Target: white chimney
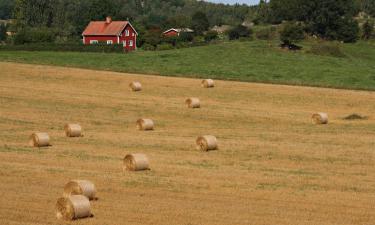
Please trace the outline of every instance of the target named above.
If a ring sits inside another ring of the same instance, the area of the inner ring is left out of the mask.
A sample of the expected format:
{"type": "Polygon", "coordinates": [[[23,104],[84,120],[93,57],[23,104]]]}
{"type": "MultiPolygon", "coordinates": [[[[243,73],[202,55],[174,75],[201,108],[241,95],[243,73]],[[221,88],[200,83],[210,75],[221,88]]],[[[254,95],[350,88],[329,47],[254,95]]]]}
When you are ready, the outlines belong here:
{"type": "Polygon", "coordinates": [[[108,16],[107,18],[106,16],[106,24],[110,24],[112,22],[112,18],[108,16]]]}

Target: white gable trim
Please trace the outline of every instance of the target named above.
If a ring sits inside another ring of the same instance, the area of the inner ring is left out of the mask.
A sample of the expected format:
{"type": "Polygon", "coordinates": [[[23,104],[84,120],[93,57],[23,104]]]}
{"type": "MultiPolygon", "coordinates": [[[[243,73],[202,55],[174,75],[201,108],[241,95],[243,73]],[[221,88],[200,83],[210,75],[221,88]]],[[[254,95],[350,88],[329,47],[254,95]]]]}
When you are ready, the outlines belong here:
{"type": "Polygon", "coordinates": [[[175,31],[175,32],[179,33],[179,31],[177,29],[173,28],[170,29],[162,33],[164,34],[167,33],[171,31],[175,31]]]}
{"type": "Polygon", "coordinates": [[[136,34],[137,35],[138,35],[137,31],[135,29],[131,24],[130,22],[126,22],[128,23],[123,27],[121,31],[118,35],[122,35],[123,32],[127,25],[131,25],[130,26],[136,34]]]}
{"type": "Polygon", "coordinates": [[[165,34],[169,32],[174,31],[177,33],[185,32],[190,33],[194,32],[192,29],[188,28],[171,28],[171,29],[164,31],[163,34],[165,34]]]}
{"type": "Polygon", "coordinates": [[[129,21],[128,23],[136,34],[137,35],[138,35],[137,31],[135,29],[131,24],[129,21]]]}

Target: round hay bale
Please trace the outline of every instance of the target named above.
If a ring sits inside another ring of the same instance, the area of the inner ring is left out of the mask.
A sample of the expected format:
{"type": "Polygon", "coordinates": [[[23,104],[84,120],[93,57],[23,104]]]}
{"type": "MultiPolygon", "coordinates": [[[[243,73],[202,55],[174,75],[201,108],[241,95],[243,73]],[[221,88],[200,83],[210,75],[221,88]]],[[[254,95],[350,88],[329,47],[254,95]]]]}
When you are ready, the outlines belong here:
{"type": "Polygon", "coordinates": [[[153,130],[154,128],[154,122],[150,119],[138,119],[136,123],[137,129],[140,130],[145,130],[143,131],[149,130],[153,130]]]}
{"type": "Polygon", "coordinates": [[[312,115],[311,119],[313,124],[327,124],[328,122],[328,115],[329,114],[325,113],[319,112],[321,113],[316,113],[312,115]]]}
{"type": "Polygon", "coordinates": [[[64,127],[65,133],[67,137],[79,137],[83,136],[82,133],[82,129],[80,125],[78,124],[66,124],[64,127]]]}
{"type": "Polygon", "coordinates": [[[135,154],[129,154],[125,156],[124,160],[124,164],[123,169],[126,170],[132,171],[147,170],[149,169],[149,162],[148,158],[145,154],[137,153],[135,154]]]}
{"type": "Polygon", "coordinates": [[[188,108],[200,108],[200,100],[197,98],[192,97],[185,100],[186,105],[187,103],[188,108]]]}
{"type": "Polygon", "coordinates": [[[86,196],[80,195],[73,195],[66,198],[62,197],[57,200],[56,207],[56,217],[59,219],[72,220],[81,218],[90,217],[92,216],[91,212],[91,208],[89,200],[86,196]]]}
{"type": "Polygon", "coordinates": [[[217,150],[218,148],[217,140],[215,136],[209,135],[204,135],[206,136],[201,136],[196,139],[196,145],[198,150],[204,151],[217,150]]]}
{"type": "Polygon", "coordinates": [[[213,80],[211,79],[204,79],[203,81],[202,79],[201,85],[202,83],[202,87],[207,88],[213,88],[215,85],[213,80]]]}
{"type": "Polygon", "coordinates": [[[142,90],[142,86],[140,82],[131,82],[129,85],[130,89],[133,91],[140,91],[142,90]]]}
{"type": "Polygon", "coordinates": [[[46,133],[38,132],[31,134],[29,141],[30,146],[37,147],[45,147],[50,146],[50,138],[48,134],[46,133]]]}
{"type": "Polygon", "coordinates": [[[72,195],[83,195],[92,200],[96,199],[95,197],[96,193],[96,189],[94,184],[90,181],[86,180],[71,180],[65,185],[63,195],[66,199],[67,198],[72,195]]]}

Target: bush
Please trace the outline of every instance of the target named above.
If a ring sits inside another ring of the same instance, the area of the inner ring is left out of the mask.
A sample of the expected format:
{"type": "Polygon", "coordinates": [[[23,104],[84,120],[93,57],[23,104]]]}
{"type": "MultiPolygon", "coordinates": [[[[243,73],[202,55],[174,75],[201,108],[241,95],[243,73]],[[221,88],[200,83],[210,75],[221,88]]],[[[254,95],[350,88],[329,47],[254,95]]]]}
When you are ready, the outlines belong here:
{"type": "Polygon", "coordinates": [[[51,51],[62,52],[66,51],[75,52],[95,52],[116,53],[120,53],[124,52],[124,49],[122,45],[111,45],[103,44],[89,45],[85,45],[78,43],[61,44],[49,43],[30,43],[32,44],[14,45],[8,45],[0,46],[0,50],[19,51],[51,51]]]}
{"type": "Polygon", "coordinates": [[[347,19],[345,19],[341,20],[339,28],[337,34],[338,37],[337,40],[340,40],[346,43],[353,43],[357,41],[359,37],[359,27],[358,22],[351,18],[347,19]]]}
{"type": "Polygon", "coordinates": [[[28,37],[27,32],[23,30],[22,30],[18,32],[11,38],[13,39],[13,43],[16,45],[22,45],[26,43],[29,43],[30,41],[28,37]]]}
{"type": "Polygon", "coordinates": [[[257,39],[262,40],[270,40],[274,38],[275,36],[275,34],[274,29],[270,28],[265,28],[263,29],[262,29],[258,31],[257,31],[255,35],[257,39]]]}
{"type": "Polygon", "coordinates": [[[342,41],[346,43],[353,43],[357,41],[360,35],[359,36],[360,29],[357,21],[350,17],[344,16],[332,21],[330,21],[329,24],[325,24],[326,20],[327,19],[323,19],[325,22],[321,22],[316,24],[310,23],[305,26],[305,30],[306,32],[317,36],[326,40],[335,40],[342,41]]]}
{"type": "Polygon", "coordinates": [[[186,42],[192,42],[194,38],[194,35],[192,33],[186,32],[181,32],[179,36],[179,41],[186,42]]]}
{"type": "Polygon", "coordinates": [[[154,51],[155,49],[156,48],[152,45],[147,43],[145,43],[142,45],[142,49],[146,51],[154,51]]]}
{"type": "Polygon", "coordinates": [[[161,31],[158,29],[154,29],[156,30],[147,30],[143,37],[144,43],[150,44],[151,45],[155,47],[159,44],[160,44],[162,40],[161,37],[161,31]]]}
{"type": "Polygon", "coordinates": [[[240,25],[237,26],[232,29],[230,31],[229,29],[228,36],[230,40],[235,40],[240,38],[241,37],[250,37],[252,33],[252,30],[244,26],[240,25]]]}
{"type": "Polygon", "coordinates": [[[229,31],[228,34],[229,40],[235,40],[240,38],[238,37],[240,37],[238,32],[235,30],[233,29],[229,31]]]}
{"type": "Polygon", "coordinates": [[[7,37],[7,33],[6,35],[7,29],[7,25],[4,23],[0,23],[0,42],[5,41],[7,37]]]}
{"type": "Polygon", "coordinates": [[[206,42],[209,42],[218,38],[218,32],[216,31],[210,30],[212,31],[208,31],[205,35],[204,38],[206,42]]]}
{"type": "Polygon", "coordinates": [[[185,42],[179,42],[176,44],[176,48],[187,48],[191,46],[187,43],[185,42]]]}
{"type": "Polygon", "coordinates": [[[251,37],[240,37],[238,40],[241,42],[251,41],[254,39],[251,37]]]}
{"type": "Polygon", "coordinates": [[[289,22],[285,24],[280,32],[280,39],[282,43],[282,45],[288,46],[292,46],[295,43],[300,41],[304,39],[304,33],[303,28],[301,25],[291,22],[289,22]]]}
{"type": "Polygon", "coordinates": [[[165,43],[163,44],[158,45],[156,49],[159,50],[170,50],[175,48],[170,44],[165,43]]]}
{"type": "Polygon", "coordinates": [[[193,40],[194,45],[195,44],[200,43],[204,43],[205,41],[203,36],[195,36],[193,40]]]}
{"type": "Polygon", "coordinates": [[[363,39],[367,40],[371,38],[372,38],[372,37],[374,30],[374,23],[372,21],[368,20],[363,24],[362,29],[362,37],[363,39]]]}
{"type": "Polygon", "coordinates": [[[172,46],[176,46],[176,45],[178,41],[179,37],[175,36],[171,36],[169,37],[165,37],[163,38],[163,42],[171,44],[172,46]]]}
{"type": "Polygon", "coordinates": [[[308,52],[317,55],[327,56],[338,57],[345,57],[345,55],[342,51],[339,43],[335,42],[319,42],[321,43],[314,44],[308,52]]]}
{"type": "Polygon", "coordinates": [[[203,12],[197,11],[199,12],[195,12],[192,16],[192,25],[191,23],[192,28],[197,35],[201,35],[205,32],[203,31],[207,31],[209,27],[209,21],[205,13],[203,12]]]}
{"type": "Polygon", "coordinates": [[[142,48],[142,47],[145,43],[145,41],[143,37],[144,36],[139,36],[139,39],[137,35],[137,39],[136,44],[138,48],[142,48]]]}
{"type": "Polygon", "coordinates": [[[24,29],[16,33],[13,40],[14,40],[14,44],[19,45],[27,44],[32,43],[51,43],[55,41],[56,37],[56,33],[52,29],[48,28],[32,28],[30,29],[24,29]]]}

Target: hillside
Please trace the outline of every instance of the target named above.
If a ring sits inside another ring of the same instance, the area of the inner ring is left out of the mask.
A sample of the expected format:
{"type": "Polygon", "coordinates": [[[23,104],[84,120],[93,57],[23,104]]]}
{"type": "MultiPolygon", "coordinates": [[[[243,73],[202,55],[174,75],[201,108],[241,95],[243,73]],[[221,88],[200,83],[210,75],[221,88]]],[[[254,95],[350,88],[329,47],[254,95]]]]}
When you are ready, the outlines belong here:
{"type": "Polygon", "coordinates": [[[355,44],[347,44],[341,45],[344,57],[321,56],[307,53],[312,43],[307,41],[302,44],[305,50],[300,52],[290,52],[279,49],[277,40],[269,48],[269,43],[262,41],[251,41],[249,42],[229,42],[213,45],[183,49],[153,52],[147,51],[139,51],[129,54],[76,53],[68,52],[36,52],[14,51],[0,51],[0,61],[5,61],[75,67],[102,70],[173,76],[196,77],[211,77],[216,79],[272,83],[300,85],[356,89],[375,90],[375,42],[359,42],[355,44]]]}
{"type": "Polygon", "coordinates": [[[10,63],[0,63],[0,99],[2,103],[0,118],[0,161],[1,197],[0,224],[60,224],[55,217],[54,209],[57,198],[61,196],[63,185],[71,179],[88,179],[96,183],[98,200],[91,203],[94,217],[73,222],[73,224],[172,224],[238,225],[259,224],[371,224],[375,219],[373,209],[375,186],[374,151],[375,120],[373,116],[375,93],[354,91],[217,81],[214,89],[201,88],[199,79],[172,78],[34,65],[25,65],[10,63]],[[146,153],[150,160],[151,171],[122,172],[122,159],[127,153],[146,153]],[[219,140],[219,151],[201,152],[195,149],[196,136],[213,133],[219,140]],[[32,148],[27,145],[29,135],[37,130],[50,133],[52,146],[47,148],[32,148]],[[69,138],[64,137],[63,127],[66,122],[80,123],[84,131],[84,138],[69,138]],[[136,131],[135,122],[140,117],[153,118],[156,130],[148,132],[136,131]],[[311,112],[326,111],[329,115],[329,125],[313,126],[310,121],[311,112]],[[190,96],[199,97],[203,106],[199,109],[188,109],[183,102],[190,96]],[[135,93],[128,90],[128,83],[138,79],[143,85],[143,91],[135,93]],[[366,120],[343,120],[342,118],[354,112],[370,117],[366,120]]]}

